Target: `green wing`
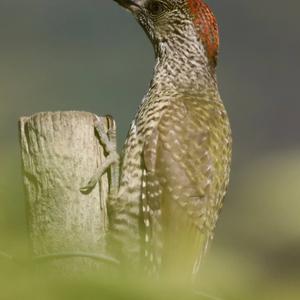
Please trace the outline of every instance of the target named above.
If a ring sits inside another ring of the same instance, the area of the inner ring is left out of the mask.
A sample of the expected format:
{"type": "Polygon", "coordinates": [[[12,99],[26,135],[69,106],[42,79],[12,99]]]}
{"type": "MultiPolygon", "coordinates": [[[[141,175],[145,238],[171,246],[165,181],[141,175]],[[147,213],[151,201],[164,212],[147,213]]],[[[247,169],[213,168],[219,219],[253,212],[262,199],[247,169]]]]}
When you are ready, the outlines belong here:
{"type": "Polygon", "coordinates": [[[178,271],[182,276],[197,272],[202,257],[212,236],[226,189],[228,181],[231,147],[230,129],[225,111],[222,104],[217,100],[206,101],[201,98],[186,97],[171,101],[169,107],[163,114],[157,127],[153,130],[152,134],[145,144],[143,155],[145,168],[144,175],[143,204],[146,222],[146,245],[150,246],[146,250],[151,262],[170,272],[178,271]]]}

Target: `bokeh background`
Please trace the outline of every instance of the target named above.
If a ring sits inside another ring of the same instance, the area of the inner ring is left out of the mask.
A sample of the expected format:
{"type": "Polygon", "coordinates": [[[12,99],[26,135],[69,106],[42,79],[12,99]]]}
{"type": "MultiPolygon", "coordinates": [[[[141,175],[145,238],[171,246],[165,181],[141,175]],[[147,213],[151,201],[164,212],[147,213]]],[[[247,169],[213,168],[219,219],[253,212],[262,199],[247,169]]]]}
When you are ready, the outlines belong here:
{"type": "MultiPolygon", "coordinates": [[[[202,289],[223,299],[300,299],[300,140],[299,57],[300,50],[299,1],[287,0],[281,3],[268,0],[263,1],[229,0],[210,0],[209,3],[218,18],[221,36],[221,48],[218,71],[220,90],[231,119],[234,139],[232,178],[230,188],[217,229],[215,241],[204,265],[200,285],[202,289]]],[[[16,255],[24,255],[26,240],[26,224],[24,216],[24,201],[20,168],[17,122],[19,117],[41,111],[70,110],[83,110],[103,114],[112,113],[118,122],[120,145],[124,141],[128,128],[151,78],[154,59],[151,46],[144,33],[131,16],[122,10],[111,0],[0,0],[0,249],[16,255]]]]}

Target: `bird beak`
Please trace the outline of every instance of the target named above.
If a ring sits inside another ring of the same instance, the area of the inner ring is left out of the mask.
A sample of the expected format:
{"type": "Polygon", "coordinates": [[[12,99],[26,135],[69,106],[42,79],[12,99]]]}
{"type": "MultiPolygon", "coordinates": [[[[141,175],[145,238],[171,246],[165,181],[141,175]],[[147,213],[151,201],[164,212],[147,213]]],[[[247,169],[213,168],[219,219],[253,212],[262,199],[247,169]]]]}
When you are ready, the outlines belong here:
{"type": "Polygon", "coordinates": [[[133,13],[141,9],[141,6],[137,3],[142,1],[138,0],[113,0],[116,2],[126,9],[132,12],[133,13]]]}

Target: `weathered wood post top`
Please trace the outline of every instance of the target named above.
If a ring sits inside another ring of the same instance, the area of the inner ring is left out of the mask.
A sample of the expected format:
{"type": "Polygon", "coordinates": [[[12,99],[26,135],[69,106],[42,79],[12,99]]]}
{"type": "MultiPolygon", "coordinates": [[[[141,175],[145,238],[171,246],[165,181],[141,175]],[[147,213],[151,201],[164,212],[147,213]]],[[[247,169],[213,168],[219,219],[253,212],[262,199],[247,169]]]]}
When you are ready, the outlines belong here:
{"type": "Polygon", "coordinates": [[[72,268],[76,268],[80,265],[99,265],[99,260],[95,261],[92,257],[106,257],[106,245],[105,236],[107,228],[107,211],[108,179],[107,174],[103,175],[101,180],[91,192],[85,194],[80,191],[104,160],[105,154],[94,130],[95,114],[84,112],[70,111],[68,112],[51,112],[39,113],[29,117],[21,117],[20,122],[20,138],[26,196],[27,217],[32,257],[37,261],[50,259],[52,264],[72,268]]]}

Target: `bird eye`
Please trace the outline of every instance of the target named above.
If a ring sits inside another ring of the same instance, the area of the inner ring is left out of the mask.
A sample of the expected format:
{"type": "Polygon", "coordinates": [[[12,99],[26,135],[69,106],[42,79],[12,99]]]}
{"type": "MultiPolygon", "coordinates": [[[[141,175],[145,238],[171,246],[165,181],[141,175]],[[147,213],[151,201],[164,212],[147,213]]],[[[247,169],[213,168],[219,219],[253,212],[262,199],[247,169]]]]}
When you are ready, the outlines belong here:
{"type": "Polygon", "coordinates": [[[156,15],[161,14],[164,10],[164,6],[162,2],[158,1],[151,1],[148,6],[148,10],[154,15],[156,15]]]}

